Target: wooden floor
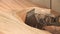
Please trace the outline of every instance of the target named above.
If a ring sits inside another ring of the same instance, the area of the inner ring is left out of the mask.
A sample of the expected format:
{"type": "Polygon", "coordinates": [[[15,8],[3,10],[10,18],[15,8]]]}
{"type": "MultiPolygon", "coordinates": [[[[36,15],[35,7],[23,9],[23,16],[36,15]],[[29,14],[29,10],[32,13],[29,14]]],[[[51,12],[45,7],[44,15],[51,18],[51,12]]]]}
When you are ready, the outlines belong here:
{"type": "MultiPolygon", "coordinates": [[[[36,29],[25,24],[20,18],[18,20],[18,16],[14,14],[18,11],[20,11],[27,8],[32,7],[40,7],[40,5],[32,3],[27,0],[0,0],[0,34],[52,34],[46,31],[36,29]]],[[[41,5],[41,7],[42,7],[42,6],[41,5]]],[[[45,8],[45,7],[44,6],[44,8],[45,8]]]]}
{"type": "Polygon", "coordinates": [[[0,0],[0,34],[51,34],[49,32],[41,30],[36,29],[27,25],[24,23],[23,22],[21,19],[17,19],[17,17],[14,12],[16,12],[30,7],[36,7],[36,5],[33,5],[35,4],[28,2],[30,1],[24,0],[0,0]]]}

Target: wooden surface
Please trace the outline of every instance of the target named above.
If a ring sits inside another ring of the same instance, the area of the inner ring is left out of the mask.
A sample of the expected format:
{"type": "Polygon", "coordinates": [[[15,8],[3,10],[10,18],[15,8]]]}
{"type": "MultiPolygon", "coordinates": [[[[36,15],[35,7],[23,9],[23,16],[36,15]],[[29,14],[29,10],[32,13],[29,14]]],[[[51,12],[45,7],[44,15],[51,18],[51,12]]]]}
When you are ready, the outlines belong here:
{"type": "MultiPolygon", "coordinates": [[[[22,20],[22,19],[26,19],[24,17],[26,13],[25,12],[26,11],[26,8],[29,8],[30,9],[30,7],[43,7],[44,6],[38,5],[38,4],[31,3],[29,0],[0,0],[0,34],[50,34],[49,32],[46,31],[43,31],[43,30],[39,30],[32,27],[31,27],[25,24],[22,20]],[[24,12],[24,13],[21,13],[21,11],[24,12]],[[24,16],[20,15],[23,14],[24,16]],[[20,17],[22,17],[22,19],[20,17]],[[19,12],[20,12],[20,13],[19,12]],[[24,13],[25,13],[25,14],[24,13]]],[[[52,11],[52,13],[56,14],[57,13],[52,11]]],[[[46,8],[44,7],[44,8],[46,8]]]]}
{"type": "MultiPolygon", "coordinates": [[[[22,18],[18,18],[18,15],[15,13],[17,12],[30,7],[36,7],[36,5],[32,3],[28,2],[30,1],[24,0],[0,0],[0,34],[52,34],[46,31],[36,29],[25,24],[21,19],[22,18]]],[[[37,6],[39,6],[38,4],[37,6]]]]}

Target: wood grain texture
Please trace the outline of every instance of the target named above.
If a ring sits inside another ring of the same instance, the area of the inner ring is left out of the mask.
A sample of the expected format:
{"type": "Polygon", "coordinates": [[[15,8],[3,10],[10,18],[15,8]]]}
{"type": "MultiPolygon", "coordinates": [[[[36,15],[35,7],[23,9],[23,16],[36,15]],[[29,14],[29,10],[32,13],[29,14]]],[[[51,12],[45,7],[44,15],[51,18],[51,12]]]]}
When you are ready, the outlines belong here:
{"type": "Polygon", "coordinates": [[[40,30],[39,30],[35,28],[29,26],[24,23],[21,19],[20,17],[18,20],[18,15],[15,13],[17,12],[30,7],[36,7],[36,5],[32,3],[28,2],[30,1],[24,0],[0,0],[0,34],[52,34],[46,31],[40,30]]]}
{"type": "Polygon", "coordinates": [[[21,19],[19,20],[16,15],[17,14],[14,14],[6,12],[0,11],[0,32],[3,32],[0,34],[51,34],[49,32],[41,30],[36,29],[27,25],[24,23],[23,22],[21,19]]]}

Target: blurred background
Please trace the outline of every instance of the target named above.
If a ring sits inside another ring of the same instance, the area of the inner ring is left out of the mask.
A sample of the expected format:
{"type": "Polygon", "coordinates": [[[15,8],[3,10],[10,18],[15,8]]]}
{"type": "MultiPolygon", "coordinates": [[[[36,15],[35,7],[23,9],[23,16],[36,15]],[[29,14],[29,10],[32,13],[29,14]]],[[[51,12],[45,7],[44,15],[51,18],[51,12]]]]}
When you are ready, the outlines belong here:
{"type": "Polygon", "coordinates": [[[37,4],[39,4],[48,8],[50,8],[50,5],[51,7],[54,11],[56,11],[60,12],[60,0],[28,0],[37,4]],[[50,4],[51,2],[51,5],[50,4]]]}

